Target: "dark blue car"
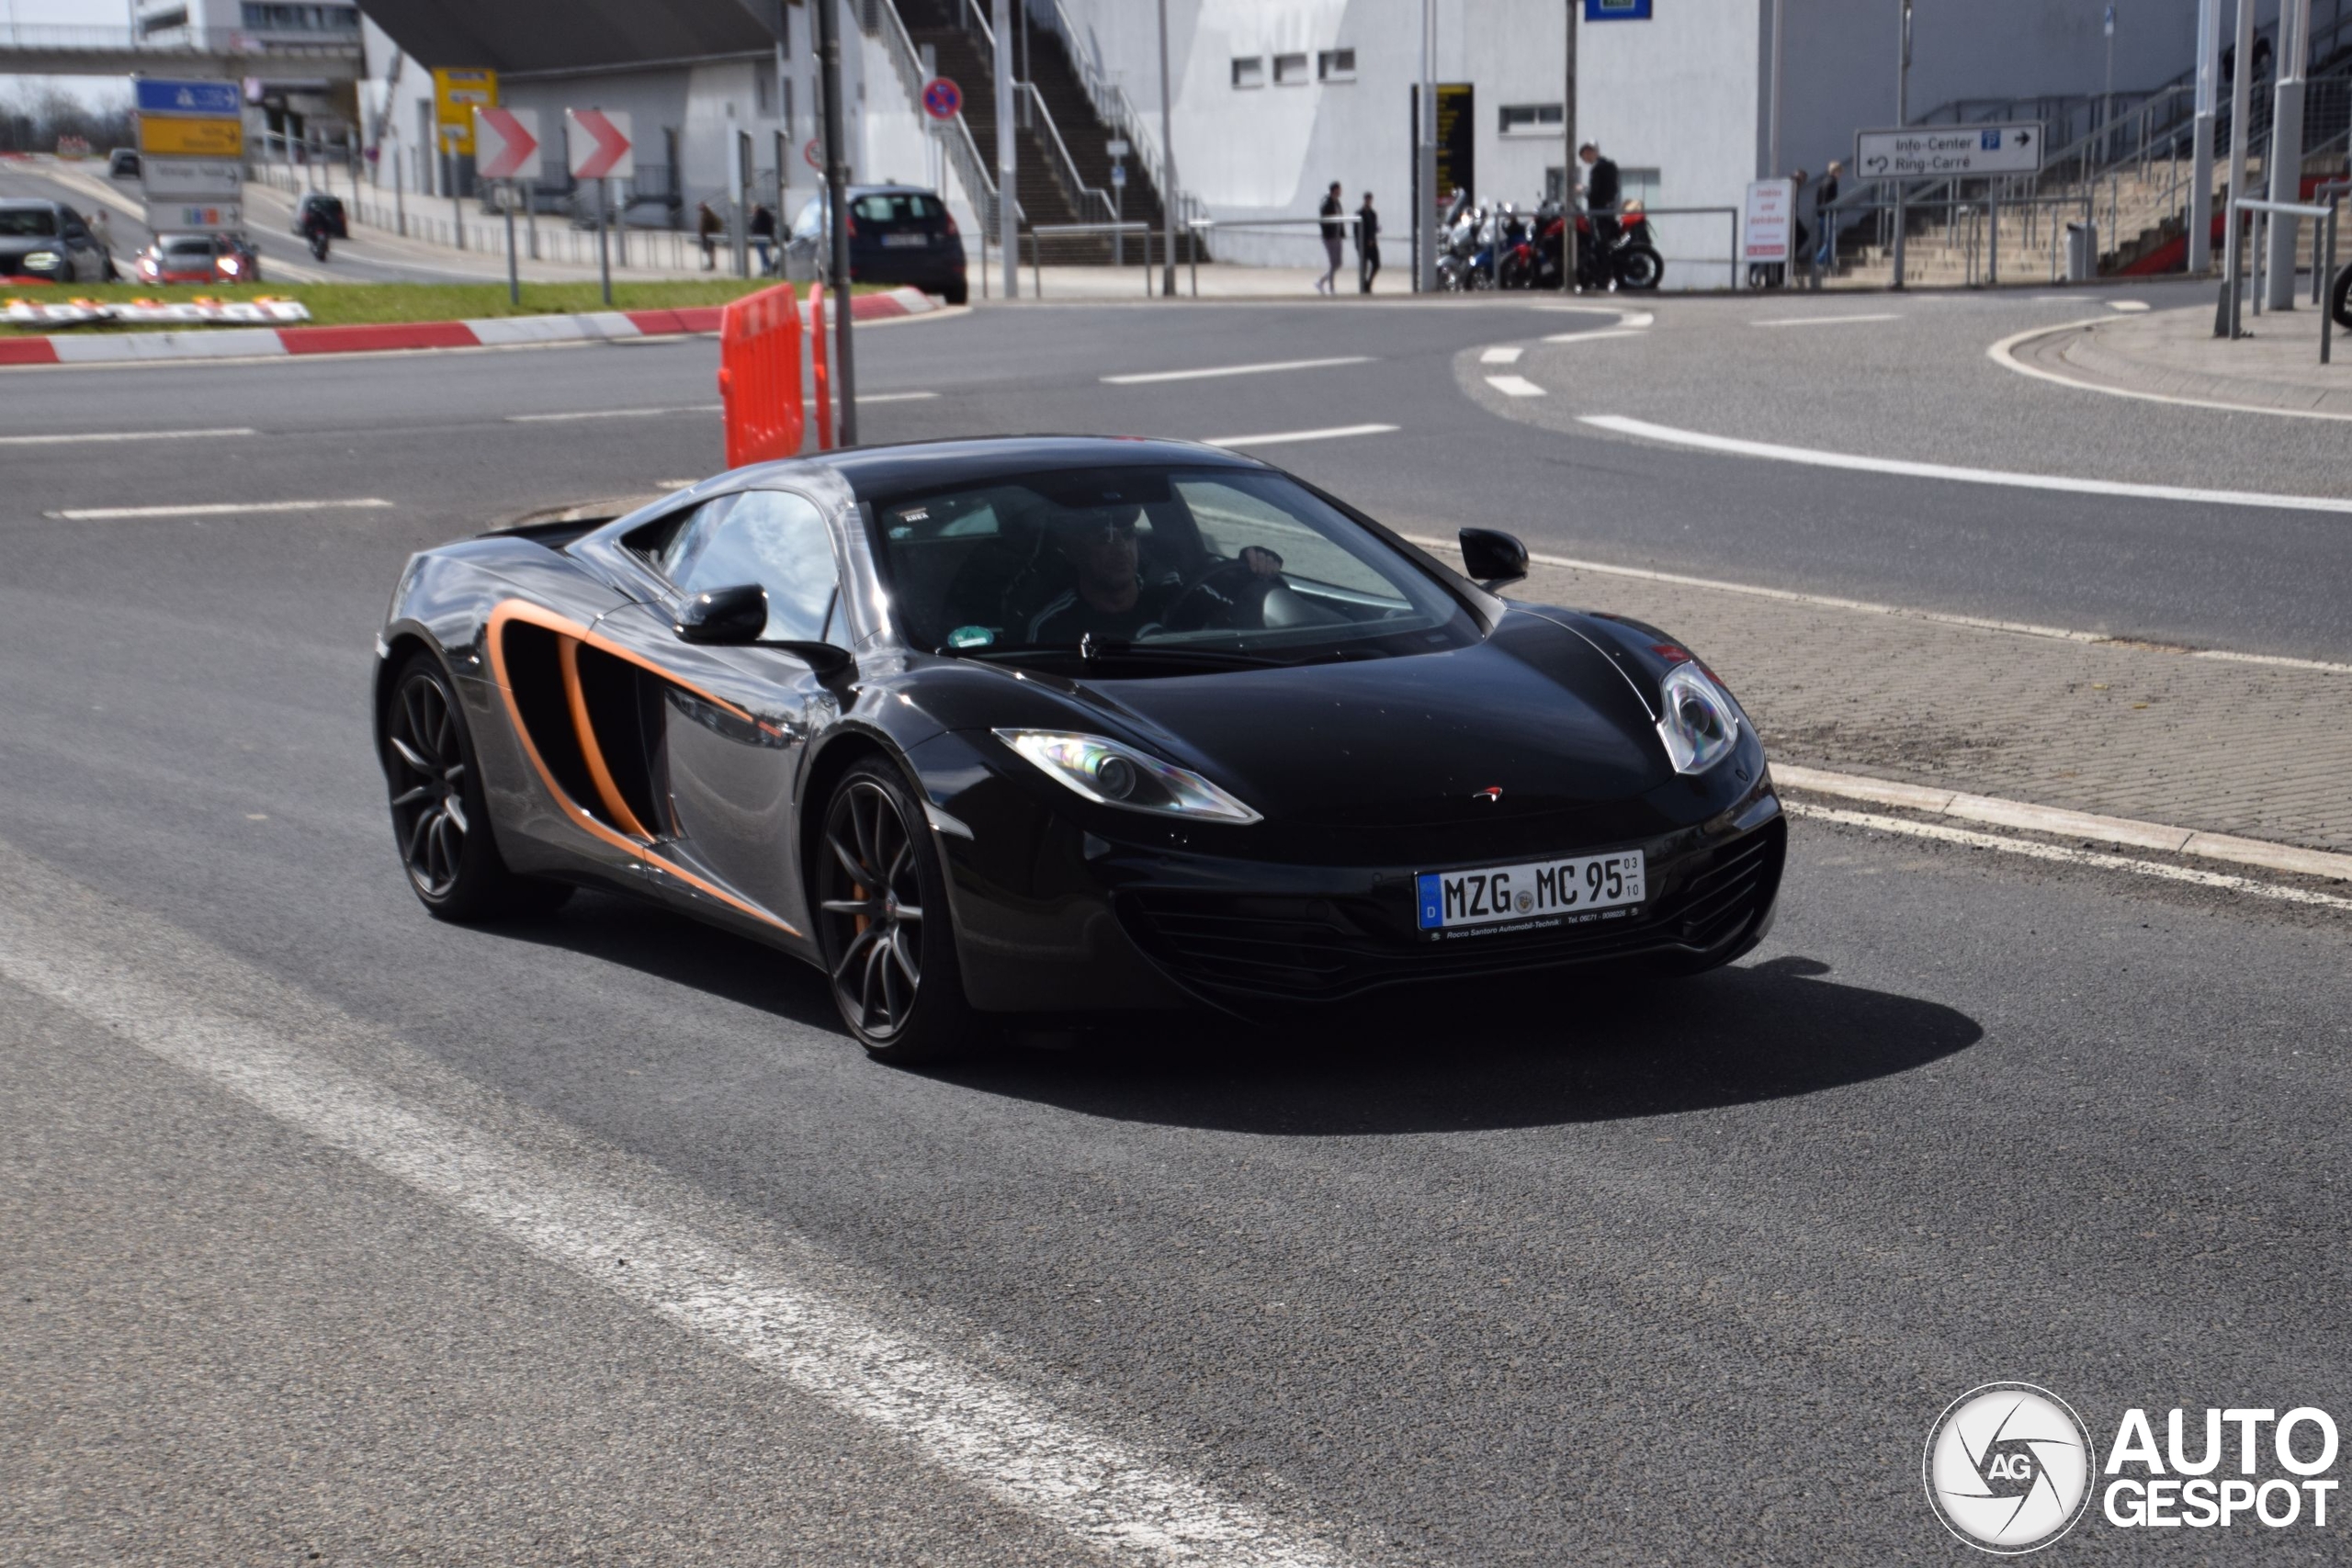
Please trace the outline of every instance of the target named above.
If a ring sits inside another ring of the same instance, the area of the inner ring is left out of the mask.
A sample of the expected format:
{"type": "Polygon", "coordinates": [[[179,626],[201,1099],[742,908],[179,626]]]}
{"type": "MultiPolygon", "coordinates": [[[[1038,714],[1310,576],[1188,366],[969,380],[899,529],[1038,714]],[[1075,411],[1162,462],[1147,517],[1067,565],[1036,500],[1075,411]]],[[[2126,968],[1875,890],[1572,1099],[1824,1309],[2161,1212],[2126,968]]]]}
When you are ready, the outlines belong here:
{"type": "MultiPolygon", "coordinates": [[[[854,282],[910,286],[941,296],[948,304],[962,305],[968,299],[966,255],[956,223],[936,193],[918,187],[887,185],[851,186],[847,194],[851,280],[854,282]]],[[[820,197],[804,206],[794,223],[791,244],[812,254],[825,249],[825,203],[820,197]]]]}

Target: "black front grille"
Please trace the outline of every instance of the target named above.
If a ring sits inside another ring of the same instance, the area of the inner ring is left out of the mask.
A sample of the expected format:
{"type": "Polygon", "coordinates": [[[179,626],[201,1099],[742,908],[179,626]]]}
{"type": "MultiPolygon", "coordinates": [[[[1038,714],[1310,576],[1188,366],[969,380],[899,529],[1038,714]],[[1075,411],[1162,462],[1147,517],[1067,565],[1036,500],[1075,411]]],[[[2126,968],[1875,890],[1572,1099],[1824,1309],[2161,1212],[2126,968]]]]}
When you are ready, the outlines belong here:
{"type": "Polygon", "coordinates": [[[1785,824],[1778,818],[1759,830],[1652,871],[1657,896],[1638,916],[1530,933],[1433,942],[1413,929],[1410,889],[1401,886],[1390,897],[1308,897],[1136,888],[1119,896],[1121,916],[1138,942],[1182,980],[1204,988],[1302,999],[1333,999],[1384,985],[1463,977],[1673,951],[1704,951],[1735,936],[1760,913],[1777,885],[1785,842],[1785,824]]]}

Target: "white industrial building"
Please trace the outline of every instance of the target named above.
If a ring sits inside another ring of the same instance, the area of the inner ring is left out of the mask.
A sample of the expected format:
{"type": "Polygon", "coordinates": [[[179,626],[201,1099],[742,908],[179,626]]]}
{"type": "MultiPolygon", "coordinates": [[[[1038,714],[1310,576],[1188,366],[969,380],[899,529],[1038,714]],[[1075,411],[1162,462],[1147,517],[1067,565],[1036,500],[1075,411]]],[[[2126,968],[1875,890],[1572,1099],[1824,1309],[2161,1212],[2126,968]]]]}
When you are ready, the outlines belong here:
{"type": "MultiPolygon", "coordinates": [[[[1657,209],[1737,209],[1750,182],[1850,156],[1858,129],[1896,125],[1900,0],[1166,0],[1167,73],[1181,211],[1214,220],[1213,254],[1224,262],[1305,264],[1317,254],[1307,219],[1334,179],[1352,209],[1368,189],[1384,211],[1392,276],[1404,276],[1414,164],[1412,96],[1426,68],[1460,119],[1446,152],[1479,199],[1536,204],[1572,164],[1562,130],[1568,4],[1579,5],[1577,130],[1620,163],[1627,192],[1657,209]],[[1434,55],[1424,66],[1424,21],[1433,24],[1434,55]]],[[[810,6],[797,0],[671,0],[658,7],[605,0],[367,0],[371,81],[361,86],[382,179],[399,160],[408,188],[447,189],[434,150],[431,66],[486,66],[499,70],[504,103],[538,108],[548,128],[571,106],[628,109],[636,119],[640,191],[674,193],[683,209],[724,192],[729,134],[751,131],[763,200],[783,183],[786,214],[817,186],[803,150],[817,130],[810,6]]],[[[1909,121],[2051,117],[2053,135],[2090,124],[2109,87],[2120,103],[2183,77],[2194,63],[2198,0],[2116,0],[2110,34],[2107,0],[1915,0],[1907,102],[1909,121]]],[[[849,154],[857,177],[934,180],[968,226],[978,218],[996,161],[984,25],[994,0],[841,0],[849,154]],[[944,157],[917,110],[907,51],[935,48],[957,65],[976,159],[944,157]]],[[[1159,167],[1161,27],[1157,0],[1015,0],[1015,70],[1039,84],[1042,123],[1023,123],[1023,156],[1056,164],[1050,190],[1024,165],[1022,209],[1033,220],[1108,217],[1106,143],[1131,144],[1127,217],[1151,202],[1159,167]]],[[[1713,286],[1732,276],[1729,219],[1712,214],[1657,221],[1670,286],[1713,286]]],[[[2254,0],[2260,28],[2274,31],[2279,0],[2254,0]]],[[[549,146],[548,178],[561,184],[560,145],[549,146]]]]}

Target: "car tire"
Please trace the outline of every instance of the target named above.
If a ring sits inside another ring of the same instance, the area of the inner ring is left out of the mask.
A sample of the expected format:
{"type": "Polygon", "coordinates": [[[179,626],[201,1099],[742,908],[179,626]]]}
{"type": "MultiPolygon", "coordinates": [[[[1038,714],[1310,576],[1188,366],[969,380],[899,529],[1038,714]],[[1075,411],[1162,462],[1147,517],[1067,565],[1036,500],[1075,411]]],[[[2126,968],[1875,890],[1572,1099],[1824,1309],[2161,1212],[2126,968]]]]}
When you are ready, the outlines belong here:
{"type": "Polygon", "coordinates": [[[2340,269],[2333,280],[2329,296],[2328,308],[2336,325],[2352,332],[2352,265],[2348,265],[2340,269]]]}
{"type": "Polygon", "coordinates": [[[967,1050],[976,1032],[975,1016],[965,997],[944,867],[921,803],[893,763],[870,757],[854,765],[834,787],[813,845],[812,910],[831,992],[844,1024],[874,1059],[896,1066],[944,1061],[967,1050]]]}
{"type": "Polygon", "coordinates": [[[413,890],[434,917],[458,923],[549,913],[573,892],[569,885],[519,875],[509,868],[498,850],[469,729],[451,678],[437,659],[421,650],[407,660],[396,677],[379,725],[379,741],[390,794],[395,840],[413,890]]]}
{"type": "Polygon", "coordinates": [[[947,284],[942,291],[942,297],[945,303],[951,306],[963,306],[968,304],[969,291],[968,280],[958,278],[947,284]]]}

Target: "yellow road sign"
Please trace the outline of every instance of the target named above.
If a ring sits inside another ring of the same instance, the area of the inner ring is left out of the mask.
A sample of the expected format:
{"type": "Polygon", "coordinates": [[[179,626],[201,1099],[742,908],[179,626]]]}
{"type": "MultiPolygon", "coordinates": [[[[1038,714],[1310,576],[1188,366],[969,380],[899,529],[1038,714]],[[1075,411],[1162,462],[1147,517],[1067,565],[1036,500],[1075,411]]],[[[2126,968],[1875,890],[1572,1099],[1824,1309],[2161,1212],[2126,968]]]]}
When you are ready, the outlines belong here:
{"type": "Polygon", "coordinates": [[[474,155],[474,110],[498,106],[497,73],[484,68],[443,68],[433,71],[438,148],[464,156],[474,155]]]}
{"type": "Polygon", "coordinates": [[[243,153],[243,127],[240,118],[206,118],[143,115],[140,117],[140,147],[144,153],[166,156],[219,157],[241,157],[243,153]]]}

